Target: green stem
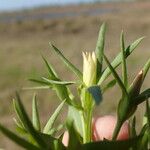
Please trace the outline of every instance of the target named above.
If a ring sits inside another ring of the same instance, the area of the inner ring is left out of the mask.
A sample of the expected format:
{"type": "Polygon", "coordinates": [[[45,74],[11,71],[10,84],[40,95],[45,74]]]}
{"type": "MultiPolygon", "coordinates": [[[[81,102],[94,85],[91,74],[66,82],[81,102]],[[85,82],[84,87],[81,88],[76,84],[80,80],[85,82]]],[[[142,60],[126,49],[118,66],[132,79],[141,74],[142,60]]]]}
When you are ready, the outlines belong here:
{"type": "Polygon", "coordinates": [[[81,115],[82,126],[83,138],[83,143],[86,143],[86,132],[85,121],[84,112],[82,110],[81,115]]]}
{"type": "Polygon", "coordinates": [[[87,116],[86,129],[86,142],[91,142],[92,137],[91,139],[92,135],[92,117],[93,109],[90,109],[87,115],[89,116],[87,116]]]}
{"type": "Polygon", "coordinates": [[[85,87],[82,91],[81,98],[82,96],[81,101],[81,102],[83,109],[83,111],[81,113],[82,126],[83,130],[83,143],[86,143],[91,142],[92,136],[92,119],[94,104],[94,102],[91,95],[89,94],[91,93],[88,93],[86,88],[85,87]]]}
{"type": "Polygon", "coordinates": [[[112,139],[112,140],[116,140],[117,138],[122,125],[122,121],[120,121],[118,120],[113,134],[112,139]]]}

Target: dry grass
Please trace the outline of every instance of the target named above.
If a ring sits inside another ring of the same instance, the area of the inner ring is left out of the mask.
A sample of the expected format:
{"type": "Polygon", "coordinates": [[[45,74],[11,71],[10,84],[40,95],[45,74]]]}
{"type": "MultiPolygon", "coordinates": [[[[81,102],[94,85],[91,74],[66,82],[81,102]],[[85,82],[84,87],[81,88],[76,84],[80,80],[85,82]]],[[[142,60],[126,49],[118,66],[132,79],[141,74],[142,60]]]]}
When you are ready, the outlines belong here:
{"type": "MultiPolygon", "coordinates": [[[[63,19],[44,20],[24,21],[6,24],[1,22],[0,27],[0,82],[0,99],[1,103],[0,110],[0,119],[2,123],[12,127],[12,117],[14,117],[11,100],[14,95],[15,91],[25,86],[32,85],[26,80],[31,77],[37,77],[46,74],[43,62],[40,55],[42,53],[57,69],[60,75],[64,79],[74,79],[74,76],[67,71],[64,66],[50,50],[48,43],[50,40],[61,49],[62,49],[64,54],[77,66],[82,70],[82,62],[81,51],[90,51],[94,50],[100,24],[104,21],[108,24],[106,52],[110,59],[113,59],[119,50],[119,35],[122,29],[125,31],[127,42],[132,41],[139,37],[144,35],[147,37],[142,44],[129,59],[130,79],[132,79],[148,58],[150,55],[149,47],[150,39],[150,30],[149,26],[150,22],[150,3],[134,3],[114,4],[92,5],[76,7],[71,6],[71,8],[67,7],[59,8],[59,12],[74,9],[77,11],[83,11],[84,9],[99,8],[115,7],[120,9],[121,11],[93,16],[82,15],[77,17],[61,18],[63,19]]],[[[54,93],[54,92],[48,91],[39,91],[38,95],[39,99],[40,113],[44,121],[45,121],[58,103],[54,93]]],[[[119,93],[117,89],[114,89],[109,92],[101,106],[96,109],[96,114],[114,113],[119,93]]],[[[31,107],[31,98],[34,91],[23,91],[21,94],[25,104],[29,110],[31,107]]],[[[8,149],[16,150],[18,148],[9,142],[0,135],[1,137],[0,147],[8,149]]],[[[41,13],[49,10],[49,8],[32,11],[26,13],[41,13]]],[[[144,85],[144,87],[148,87],[150,76],[148,76],[144,85]]],[[[140,108],[140,116],[143,114],[144,110],[140,108]]],[[[56,11],[56,7],[50,10],[51,11],[56,11]]]]}

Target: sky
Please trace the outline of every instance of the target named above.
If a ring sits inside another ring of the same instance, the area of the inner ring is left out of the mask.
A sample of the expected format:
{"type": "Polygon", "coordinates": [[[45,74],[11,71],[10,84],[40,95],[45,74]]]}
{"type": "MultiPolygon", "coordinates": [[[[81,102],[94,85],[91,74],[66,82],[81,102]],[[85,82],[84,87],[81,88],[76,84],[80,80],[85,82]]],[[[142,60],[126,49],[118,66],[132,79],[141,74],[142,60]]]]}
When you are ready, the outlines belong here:
{"type": "MultiPolygon", "coordinates": [[[[14,10],[26,8],[36,7],[48,5],[61,4],[77,3],[83,2],[81,3],[88,2],[93,2],[96,0],[0,0],[0,11],[5,11],[14,10]]],[[[106,1],[104,0],[99,0],[102,1],[106,1]]]]}

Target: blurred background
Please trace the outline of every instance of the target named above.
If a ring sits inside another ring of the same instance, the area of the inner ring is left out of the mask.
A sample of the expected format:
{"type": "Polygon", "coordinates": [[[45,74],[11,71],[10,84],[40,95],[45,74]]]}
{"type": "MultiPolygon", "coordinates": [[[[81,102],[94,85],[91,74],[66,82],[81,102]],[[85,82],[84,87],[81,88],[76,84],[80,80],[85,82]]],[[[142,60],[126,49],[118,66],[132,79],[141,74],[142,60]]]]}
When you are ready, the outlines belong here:
{"type": "MultiPolygon", "coordinates": [[[[14,130],[13,119],[15,116],[12,103],[12,100],[15,96],[15,91],[19,90],[22,98],[27,110],[31,113],[31,101],[33,93],[36,92],[38,97],[39,110],[43,125],[53,111],[60,102],[53,91],[47,90],[36,90],[27,91],[21,90],[23,87],[34,86],[35,84],[29,82],[28,78],[36,78],[46,74],[47,72],[42,59],[41,54],[46,57],[48,61],[54,65],[61,78],[67,80],[71,80],[75,79],[74,75],[68,71],[62,63],[51,50],[48,43],[53,42],[56,46],[62,50],[66,57],[82,70],[82,51],[94,51],[100,25],[105,21],[107,24],[107,30],[105,52],[111,61],[119,51],[119,39],[121,30],[125,30],[126,46],[141,36],[147,36],[142,43],[130,57],[128,60],[129,76],[131,82],[135,75],[141,68],[149,57],[150,53],[149,45],[150,41],[150,2],[145,0],[119,0],[49,0],[0,0],[0,122],[14,130]]],[[[115,88],[105,93],[103,103],[95,109],[95,115],[114,114],[120,94],[119,88],[115,88]]],[[[21,150],[19,148],[0,133],[0,148],[15,150],[21,150]]],[[[144,112],[144,107],[140,106],[137,112],[138,118],[138,128],[140,128],[141,118],[144,112]]],[[[150,76],[148,75],[144,83],[143,88],[149,87],[150,76]]],[[[60,118],[66,114],[65,109],[58,121],[64,121],[60,118]]]]}

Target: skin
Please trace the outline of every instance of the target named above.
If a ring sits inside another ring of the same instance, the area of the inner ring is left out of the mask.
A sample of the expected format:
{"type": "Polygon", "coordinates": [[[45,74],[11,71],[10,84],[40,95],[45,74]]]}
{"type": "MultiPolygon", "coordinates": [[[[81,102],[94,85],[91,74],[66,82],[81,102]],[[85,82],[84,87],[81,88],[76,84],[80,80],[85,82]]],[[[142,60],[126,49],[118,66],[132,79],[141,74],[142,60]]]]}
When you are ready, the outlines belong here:
{"type": "MultiPolygon", "coordinates": [[[[106,115],[106,116],[94,118],[93,121],[92,129],[93,133],[92,138],[93,141],[100,141],[104,139],[104,138],[110,140],[112,139],[112,135],[116,124],[117,118],[114,116],[110,115],[106,115]]],[[[118,135],[117,140],[125,140],[129,138],[129,126],[128,122],[125,122],[122,127],[118,135]]],[[[68,132],[66,130],[63,136],[62,143],[66,146],[68,146],[69,136],[68,132]]]]}

